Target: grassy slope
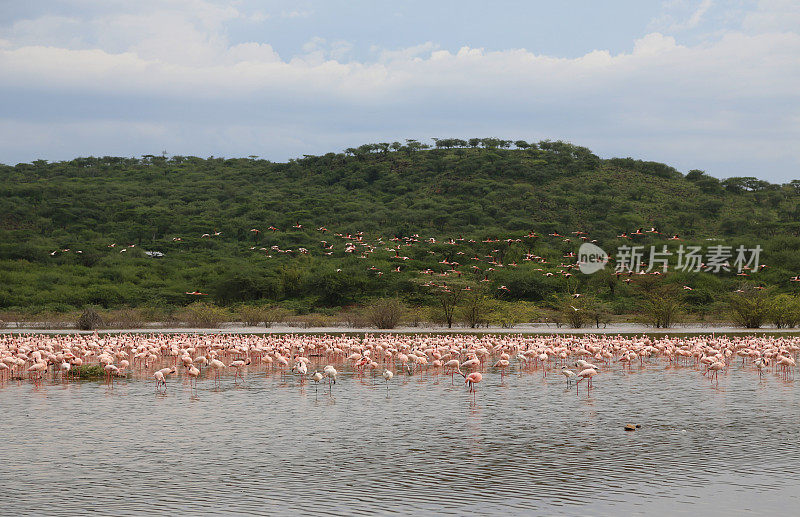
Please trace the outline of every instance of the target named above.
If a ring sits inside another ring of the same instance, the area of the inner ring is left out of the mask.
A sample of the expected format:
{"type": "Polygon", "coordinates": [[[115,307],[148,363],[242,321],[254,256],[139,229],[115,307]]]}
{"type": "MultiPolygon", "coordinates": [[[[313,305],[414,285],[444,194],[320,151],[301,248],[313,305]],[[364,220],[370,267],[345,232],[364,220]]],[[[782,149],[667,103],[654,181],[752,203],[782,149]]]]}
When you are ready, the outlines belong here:
{"type": "MultiPolygon", "coordinates": [[[[245,159],[82,159],[52,164],[39,163],[0,168],[3,181],[0,190],[0,307],[66,306],[79,307],[90,302],[106,306],[188,303],[183,291],[198,289],[216,294],[218,301],[237,301],[225,295],[225,283],[238,274],[250,282],[241,289],[253,291],[263,300],[297,300],[334,305],[358,302],[368,297],[398,294],[422,300],[417,271],[425,267],[437,268],[439,259],[453,250],[441,245],[418,245],[408,251],[416,261],[402,273],[378,278],[366,272],[366,262],[387,272],[396,265],[383,245],[365,261],[343,253],[342,242],[330,234],[364,231],[368,239],[418,233],[423,237],[518,237],[533,229],[542,233],[584,230],[610,251],[623,242],[615,235],[644,225],[696,239],[723,238],[727,244],[763,239],[774,259],[772,273],[763,280],[788,288],[787,277],[798,269],[796,227],[799,196],[793,188],[774,186],[754,192],[734,192],[712,182],[704,188],[665,166],[601,161],[579,148],[560,152],[537,150],[461,149],[367,154],[355,157],[332,153],[281,164],[245,159]],[[310,255],[279,255],[268,260],[252,247],[309,248],[310,255]],[[320,239],[336,243],[334,256],[321,255],[320,239]],[[163,251],[167,255],[158,261],[144,256],[140,249],[163,251]],[[216,228],[223,234],[215,239],[200,238],[216,228]],[[346,281],[331,274],[337,268],[345,269],[346,281]],[[324,236],[313,229],[322,224],[331,230],[324,236]],[[284,230],[274,235],[266,229],[272,224],[284,230]],[[263,230],[257,242],[250,228],[263,230]],[[51,256],[52,251],[68,248],[72,251],[51,256]],[[301,221],[304,230],[290,228],[301,221]]],[[[554,263],[578,245],[545,238],[503,248],[507,261],[520,259],[524,250],[551,257],[554,263]]],[[[555,280],[536,279],[541,286],[510,295],[537,301],[566,288],[555,280]]],[[[536,274],[527,263],[513,273],[505,270],[492,275],[492,287],[536,274]]],[[[718,279],[697,280],[716,293],[730,288],[736,278],[718,279]]],[[[486,254],[500,245],[467,245],[466,252],[486,254]]]]}

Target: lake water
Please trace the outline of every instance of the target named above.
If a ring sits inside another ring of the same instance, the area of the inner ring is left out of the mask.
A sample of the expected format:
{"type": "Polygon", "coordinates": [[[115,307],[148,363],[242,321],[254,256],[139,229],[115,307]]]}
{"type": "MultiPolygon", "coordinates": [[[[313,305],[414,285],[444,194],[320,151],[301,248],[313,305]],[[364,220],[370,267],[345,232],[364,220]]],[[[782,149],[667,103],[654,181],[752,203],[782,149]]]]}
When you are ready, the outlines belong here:
{"type": "Polygon", "coordinates": [[[182,378],[170,378],[166,394],[156,394],[151,380],[125,379],[111,387],[98,382],[5,382],[0,389],[2,457],[0,464],[0,514],[11,515],[149,514],[154,515],[353,515],[396,514],[503,515],[663,515],[794,514],[800,503],[798,467],[800,408],[797,385],[770,373],[761,382],[752,367],[736,363],[713,385],[693,367],[672,368],[655,362],[627,373],[616,367],[597,376],[592,390],[567,388],[558,372],[509,373],[504,378],[489,368],[474,400],[457,377],[453,387],[449,376],[423,373],[394,376],[387,391],[382,377],[342,372],[330,396],[322,383],[316,393],[314,383],[252,367],[243,386],[236,386],[231,375],[215,390],[212,381],[202,378],[194,394],[182,378]],[[626,423],[642,424],[636,432],[622,431],[626,423]]]}

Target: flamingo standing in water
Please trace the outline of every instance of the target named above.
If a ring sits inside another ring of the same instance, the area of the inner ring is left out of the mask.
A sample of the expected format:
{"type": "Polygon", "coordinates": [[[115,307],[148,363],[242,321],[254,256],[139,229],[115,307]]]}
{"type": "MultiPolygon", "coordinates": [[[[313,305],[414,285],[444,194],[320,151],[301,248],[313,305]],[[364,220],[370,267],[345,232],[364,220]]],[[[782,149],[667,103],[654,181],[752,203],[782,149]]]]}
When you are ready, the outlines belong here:
{"type": "Polygon", "coordinates": [[[453,385],[453,377],[455,372],[460,370],[460,363],[458,359],[451,359],[444,363],[444,369],[450,369],[451,377],[451,385],[453,385]]]}
{"type": "Polygon", "coordinates": [[[389,382],[393,377],[394,373],[389,370],[385,368],[382,375],[386,382],[386,385],[387,395],[388,397],[389,389],[389,382]]]}
{"type": "Polygon", "coordinates": [[[281,370],[281,373],[282,377],[285,377],[285,372],[284,368],[288,367],[289,366],[289,362],[287,358],[283,356],[279,353],[275,353],[275,359],[277,363],[281,370]]]}
{"type": "Polygon", "coordinates": [[[158,389],[160,385],[164,385],[164,390],[166,393],[166,376],[170,374],[174,374],[178,371],[176,367],[171,367],[169,368],[163,368],[159,370],[154,373],[154,377],[156,380],[156,389],[158,389]]]}
{"type": "Polygon", "coordinates": [[[510,363],[508,359],[499,359],[494,365],[494,367],[499,368],[501,372],[501,383],[504,377],[505,371],[505,370],[509,365],[510,363]]]}
{"type": "Polygon", "coordinates": [[[473,355],[471,358],[461,364],[461,367],[471,369],[480,367],[480,361],[477,357],[473,355]]]}
{"type": "Polygon", "coordinates": [[[307,374],[308,369],[305,361],[301,360],[298,359],[292,369],[293,372],[297,371],[296,372],[303,377],[307,374]]]}
{"type": "Polygon", "coordinates": [[[107,364],[104,368],[106,379],[111,385],[113,388],[113,377],[119,374],[120,371],[118,367],[112,364],[107,364]]]}
{"type": "Polygon", "coordinates": [[[543,375],[545,377],[546,377],[547,367],[546,368],[546,363],[549,359],[549,357],[546,353],[542,352],[543,353],[539,354],[538,359],[539,360],[542,367],[543,375]]]}
{"type": "Polygon", "coordinates": [[[473,393],[473,401],[475,400],[475,396],[476,390],[475,385],[482,381],[482,374],[479,372],[473,372],[469,374],[465,374],[459,370],[459,373],[464,377],[465,381],[469,388],[469,392],[473,393]]]}
{"type": "Polygon", "coordinates": [[[782,355],[778,355],[777,361],[776,365],[782,370],[782,375],[784,379],[788,379],[790,371],[796,366],[796,362],[793,358],[784,356],[782,355]]]}
{"type": "Polygon", "coordinates": [[[518,371],[520,375],[521,375],[523,371],[527,368],[528,362],[528,357],[526,356],[522,353],[518,353],[517,355],[516,353],[515,360],[517,361],[518,365],[518,371]]]}
{"type": "MultiPolygon", "coordinates": [[[[62,381],[67,379],[66,378],[68,377],[71,367],[70,363],[66,361],[62,361],[60,365],[60,369],[62,374],[62,381]]],[[[4,366],[5,365],[0,364],[0,368],[1,370],[3,365],[4,366]]]]}
{"type": "Polygon", "coordinates": [[[37,362],[30,366],[27,370],[34,382],[38,387],[44,374],[47,370],[47,363],[43,362],[37,362]]]}
{"type": "Polygon", "coordinates": [[[318,390],[318,385],[320,381],[324,378],[324,376],[321,372],[317,371],[315,371],[311,378],[315,383],[315,395],[317,394],[318,390]]]}
{"type": "Polygon", "coordinates": [[[587,379],[587,391],[591,389],[592,385],[592,377],[597,375],[598,371],[594,368],[589,367],[583,370],[576,375],[576,394],[578,389],[578,382],[584,379],[587,379]]]}
{"type": "Polygon", "coordinates": [[[223,362],[213,357],[209,363],[209,367],[214,371],[214,376],[215,384],[219,385],[220,372],[226,367],[223,362]]]}
{"type": "Polygon", "coordinates": [[[563,366],[561,370],[562,374],[566,378],[567,386],[569,387],[571,383],[571,382],[576,376],[576,374],[571,370],[566,367],[568,366],[563,366]]]}
{"type": "Polygon", "coordinates": [[[239,377],[244,383],[244,381],[241,369],[245,366],[251,364],[251,360],[249,358],[246,362],[242,360],[236,360],[230,363],[229,367],[233,367],[235,372],[234,379],[235,384],[239,377]]]}
{"type": "Polygon", "coordinates": [[[759,357],[754,361],[754,365],[756,366],[758,370],[759,378],[762,378],[763,374],[763,371],[768,365],[769,364],[767,360],[761,357],[759,357]]]}
{"type": "Polygon", "coordinates": [[[715,361],[710,364],[707,369],[707,372],[711,372],[710,379],[718,381],[718,375],[719,371],[725,369],[725,363],[719,361],[715,361]]]}
{"type": "Polygon", "coordinates": [[[193,363],[189,368],[187,372],[189,376],[190,386],[196,389],[197,379],[201,372],[193,363]]]}
{"type": "MultiPolygon", "coordinates": [[[[727,371],[727,365],[738,356],[745,362],[751,360],[760,377],[775,364],[777,373],[789,381],[796,366],[796,355],[800,349],[800,337],[737,337],[725,336],[633,338],[594,336],[577,338],[573,337],[429,336],[367,336],[287,336],[173,335],[102,337],[94,335],[64,337],[40,336],[1,337],[0,349],[0,381],[19,375],[31,375],[31,381],[38,383],[47,378],[50,365],[64,378],[79,372],[82,364],[97,365],[112,378],[120,375],[131,366],[135,372],[145,371],[154,376],[157,390],[182,366],[190,383],[195,389],[203,367],[212,361],[217,380],[230,360],[238,382],[247,360],[268,364],[278,356],[295,365],[295,370],[302,375],[313,367],[311,361],[321,361],[313,382],[318,383],[328,376],[331,387],[338,376],[337,368],[354,366],[378,370],[381,360],[392,375],[391,379],[384,377],[388,392],[395,368],[413,364],[422,369],[431,361],[436,373],[443,366],[451,369],[451,380],[457,370],[474,394],[477,378],[466,379],[472,372],[482,372],[487,365],[505,369],[513,357],[521,372],[527,365],[542,365],[544,370],[557,364],[569,387],[576,380],[576,390],[584,379],[591,389],[594,375],[607,368],[614,369],[616,361],[626,369],[638,358],[641,364],[668,360],[670,368],[692,363],[714,382],[720,370],[727,371]],[[331,365],[323,372],[322,367],[327,361],[331,365]],[[397,362],[394,368],[390,368],[395,357],[397,362]]],[[[275,359],[276,366],[285,362],[275,359]]]]}
{"type": "Polygon", "coordinates": [[[163,372],[161,371],[157,371],[154,373],[154,377],[156,381],[156,389],[158,392],[159,386],[163,383],[165,391],[166,391],[166,380],[163,372]]]}
{"type": "Polygon", "coordinates": [[[332,384],[336,384],[336,378],[338,374],[337,370],[331,365],[326,365],[323,370],[324,375],[329,378],[329,395],[332,395],[332,384]]]}

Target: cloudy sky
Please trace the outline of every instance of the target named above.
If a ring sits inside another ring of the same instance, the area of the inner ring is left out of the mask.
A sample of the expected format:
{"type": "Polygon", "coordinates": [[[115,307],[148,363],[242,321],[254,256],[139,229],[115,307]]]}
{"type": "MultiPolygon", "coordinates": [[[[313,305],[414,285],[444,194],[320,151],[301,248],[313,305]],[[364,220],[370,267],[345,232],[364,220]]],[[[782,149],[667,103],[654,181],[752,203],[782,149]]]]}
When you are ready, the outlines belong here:
{"type": "Polygon", "coordinates": [[[339,150],[364,143],[412,138],[492,136],[525,140],[560,139],[587,146],[603,157],[626,156],[666,162],[684,171],[699,167],[718,177],[755,176],[777,182],[800,178],[800,3],[796,0],[613,0],[518,1],[450,0],[38,0],[34,2],[0,1],[0,163],[12,164],[40,159],[61,160],[90,155],[135,156],[160,153],[226,157],[256,155],[274,160],[339,150]]]}

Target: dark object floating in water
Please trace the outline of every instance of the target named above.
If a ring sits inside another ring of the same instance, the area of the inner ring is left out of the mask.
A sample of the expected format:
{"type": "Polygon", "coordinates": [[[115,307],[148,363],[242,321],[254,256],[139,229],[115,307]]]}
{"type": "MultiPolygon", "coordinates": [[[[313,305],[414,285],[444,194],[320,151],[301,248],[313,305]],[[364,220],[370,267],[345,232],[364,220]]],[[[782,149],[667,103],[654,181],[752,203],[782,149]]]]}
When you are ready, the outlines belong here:
{"type": "Polygon", "coordinates": [[[628,424],[624,427],[625,432],[626,431],[634,431],[639,428],[642,426],[638,424],[637,425],[629,424],[628,424]]]}

